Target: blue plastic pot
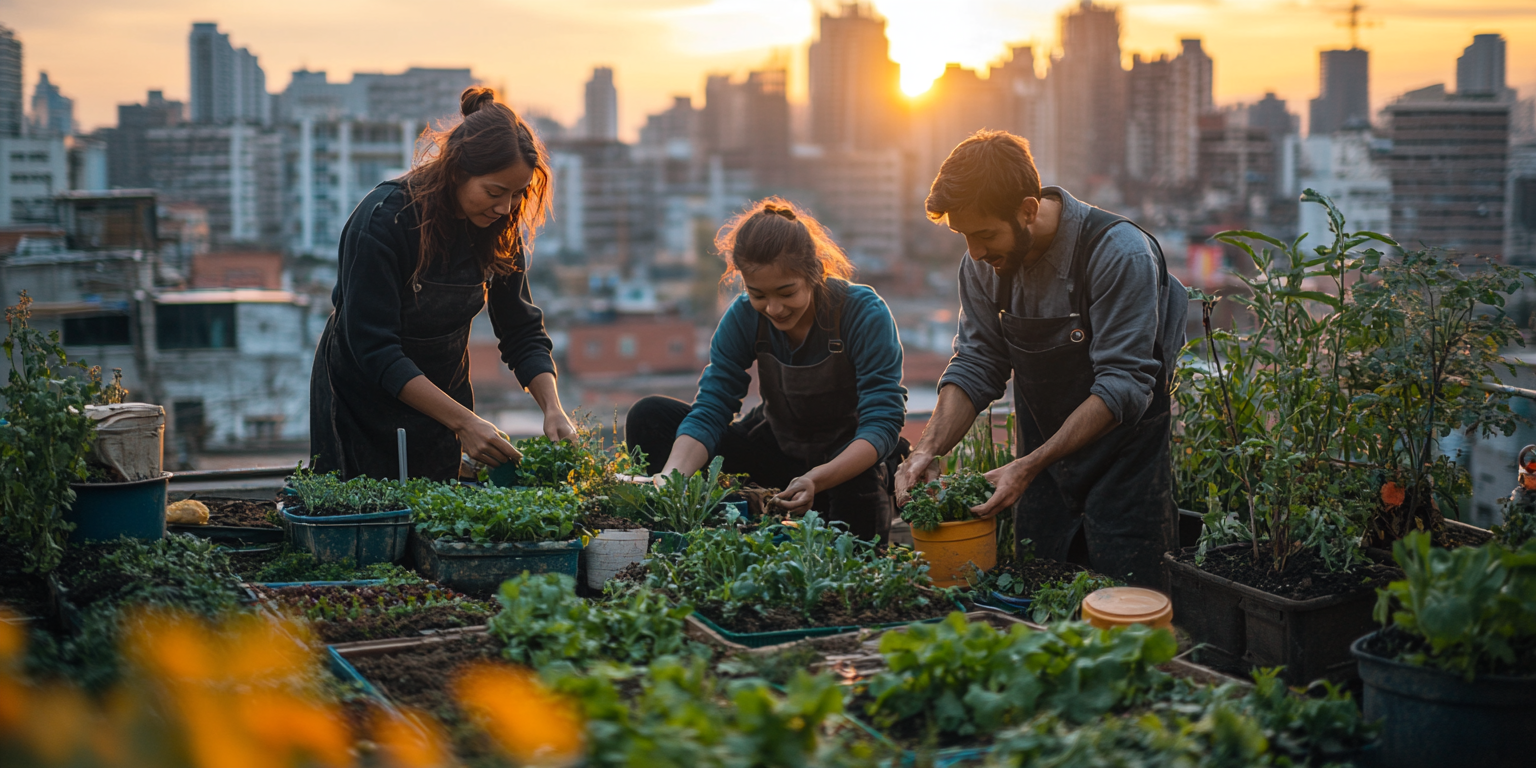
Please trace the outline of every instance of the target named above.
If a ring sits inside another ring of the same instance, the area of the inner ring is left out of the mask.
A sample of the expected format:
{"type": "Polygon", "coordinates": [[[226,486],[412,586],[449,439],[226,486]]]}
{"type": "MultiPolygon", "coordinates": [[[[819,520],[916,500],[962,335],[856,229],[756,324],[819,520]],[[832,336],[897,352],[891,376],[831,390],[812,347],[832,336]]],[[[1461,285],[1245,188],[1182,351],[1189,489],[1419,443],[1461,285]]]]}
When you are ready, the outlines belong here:
{"type": "Polygon", "coordinates": [[[290,540],[310,553],[318,562],[338,562],[347,558],[359,566],[380,563],[391,563],[401,561],[407,553],[409,536],[414,524],[409,509],[377,513],[331,516],[294,515],[279,506],[280,511],[287,527],[290,540]]]}
{"type": "Polygon", "coordinates": [[[168,485],[171,473],[163,472],[159,478],[119,483],[71,483],[76,495],[75,503],[65,511],[63,518],[76,526],[69,536],[71,541],[109,541],[124,537],[146,540],[156,540],[164,537],[166,530],[166,509],[168,485]]]}
{"type": "Polygon", "coordinates": [[[564,573],[576,580],[583,543],[579,537],[568,541],[508,542],[484,545],[436,540],[413,533],[410,538],[412,551],[417,568],[427,579],[460,591],[475,594],[494,592],[502,582],[525,573],[564,573]]]}

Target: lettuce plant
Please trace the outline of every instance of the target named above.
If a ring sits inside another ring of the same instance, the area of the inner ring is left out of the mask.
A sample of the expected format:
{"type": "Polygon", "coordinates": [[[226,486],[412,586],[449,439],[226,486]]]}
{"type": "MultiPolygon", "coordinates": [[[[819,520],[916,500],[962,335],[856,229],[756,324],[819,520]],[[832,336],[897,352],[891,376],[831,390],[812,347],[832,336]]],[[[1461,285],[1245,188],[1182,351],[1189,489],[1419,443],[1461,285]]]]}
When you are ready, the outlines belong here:
{"type": "Polygon", "coordinates": [[[430,538],[462,540],[477,544],[562,540],[570,537],[583,510],[581,498],[572,490],[551,488],[482,488],[460,485],[433,485],[415,496],[411,503],[418,533],[430,538]]]}

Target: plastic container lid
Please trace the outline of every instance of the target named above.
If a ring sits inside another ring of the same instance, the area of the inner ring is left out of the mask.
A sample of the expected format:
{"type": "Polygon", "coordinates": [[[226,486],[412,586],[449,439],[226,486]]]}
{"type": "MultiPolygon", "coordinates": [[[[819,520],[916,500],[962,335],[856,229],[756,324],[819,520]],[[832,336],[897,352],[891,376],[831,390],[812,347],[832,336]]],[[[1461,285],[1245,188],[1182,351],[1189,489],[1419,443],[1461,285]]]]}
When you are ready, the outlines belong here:
{"type": "Polygon", "coordinates": [[[1168,597],[1157,591],[1136,587],[1112,587],[1099,590],[1087,596],[1081,606],[1082,618],[1094,626],[1101,628],[1142,624],[1155,628],[1170,628],[1172,619],[1172,606],[1168,597]]]}

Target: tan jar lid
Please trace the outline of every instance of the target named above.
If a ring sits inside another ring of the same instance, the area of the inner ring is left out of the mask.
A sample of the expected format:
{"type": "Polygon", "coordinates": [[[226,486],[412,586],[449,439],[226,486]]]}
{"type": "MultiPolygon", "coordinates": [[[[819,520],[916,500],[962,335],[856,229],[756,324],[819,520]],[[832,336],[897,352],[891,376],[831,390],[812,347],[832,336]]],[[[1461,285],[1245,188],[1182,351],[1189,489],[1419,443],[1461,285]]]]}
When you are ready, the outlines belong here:
{"type": "Polygon", "coordinates": [[[1112,587],[1099,590],[1087,596],[1082,603],[1082,617],[1092,625],[1102,628],[1135,624],[1143,624],[1156,628],[1167,628],[1171,626],[1172,614],[1171,602],[1168,597],[1157,591],[1136,587],[1112,587]]]}

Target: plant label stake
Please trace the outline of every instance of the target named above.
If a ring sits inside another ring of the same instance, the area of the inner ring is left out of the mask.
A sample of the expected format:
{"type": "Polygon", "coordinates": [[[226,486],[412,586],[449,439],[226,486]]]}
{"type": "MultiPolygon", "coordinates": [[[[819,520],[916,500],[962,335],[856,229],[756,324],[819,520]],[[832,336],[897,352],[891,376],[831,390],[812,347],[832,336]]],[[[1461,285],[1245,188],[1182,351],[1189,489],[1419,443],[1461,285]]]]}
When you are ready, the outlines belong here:
{"type": "Polygon", "coordinates": [[[405,483],[408,478],[406,444],[406,432],[404,428],[397,428],[397,440],[399,471],[400,479],[401,483],[405,483]]]}

